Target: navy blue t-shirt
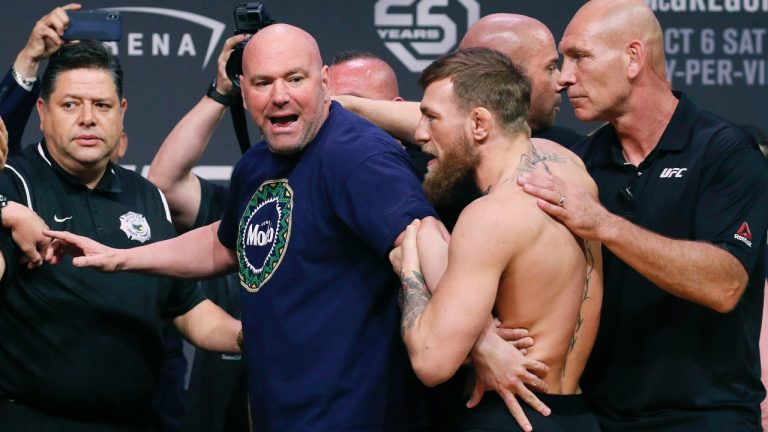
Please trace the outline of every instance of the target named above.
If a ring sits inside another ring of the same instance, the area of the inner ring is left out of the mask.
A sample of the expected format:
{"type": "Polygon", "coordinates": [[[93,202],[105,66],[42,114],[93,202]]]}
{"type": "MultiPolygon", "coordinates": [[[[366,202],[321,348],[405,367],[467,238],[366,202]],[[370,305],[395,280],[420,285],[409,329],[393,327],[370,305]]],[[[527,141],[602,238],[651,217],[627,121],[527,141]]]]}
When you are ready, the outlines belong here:
{"type": "Polygon", "coordinates": [[[252,415],[255,430],[283,431],[414,430],[426,426],[421,388],[414,375],[399,334],[399,313],[395,298],[399,283],[386,257],[396,238],[413,219],[434,215],[405,151],[385,133],[333,102],[329,116],[315,138],[301,153],[286,156],[271,153],[262,141],[246,153],[233,171],[228,204],[218,233],[222,244],[237,251],[242,288],[242,313],[252,415]]]}

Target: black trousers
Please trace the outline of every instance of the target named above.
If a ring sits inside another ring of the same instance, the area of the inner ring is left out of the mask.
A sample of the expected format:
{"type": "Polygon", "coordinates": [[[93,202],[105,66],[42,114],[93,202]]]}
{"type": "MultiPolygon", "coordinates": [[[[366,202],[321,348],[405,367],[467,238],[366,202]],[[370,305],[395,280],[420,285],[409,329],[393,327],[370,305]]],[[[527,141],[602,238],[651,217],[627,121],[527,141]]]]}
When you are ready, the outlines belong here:
{"type": "MultiPolygon", "coordinates": [[[[526,404],[521,402],[522,407],[535,432],[600,432],[600,428],[594,416],[588,408],[584,399],[581,395],[555,395],[539,393],[534,394],[551,409],[551,414],[545,417],[526,404]]],[[[469,411],[458,430],[466,432],[517,431],[522,431],[501,398],[497,393],[488,391],[484,396],[480,404],[469,411]]]]}

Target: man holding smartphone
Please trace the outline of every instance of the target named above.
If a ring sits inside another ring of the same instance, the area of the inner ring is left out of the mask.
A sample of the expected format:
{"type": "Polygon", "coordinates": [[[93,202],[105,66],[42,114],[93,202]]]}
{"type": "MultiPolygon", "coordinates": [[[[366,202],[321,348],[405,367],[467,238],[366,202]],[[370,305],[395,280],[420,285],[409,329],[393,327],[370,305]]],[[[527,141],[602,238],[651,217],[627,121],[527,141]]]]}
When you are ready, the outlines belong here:
{"type": "Polygon", "coordinates": [[[51,56],[64,42],[62,36],[69,23],[67,11],[79,10],[82,6],[77,3],[72,3],[56,8],[36,22],[24,47],[18,54],[12,67],[0,83],[0,115],[3,119],[8,131],[8,151],[3,152],[2,165],[5,161],[5,153],[18,153],[21,149],[21,137],[40,90],[37,75],[40,63],[51,56]]]}

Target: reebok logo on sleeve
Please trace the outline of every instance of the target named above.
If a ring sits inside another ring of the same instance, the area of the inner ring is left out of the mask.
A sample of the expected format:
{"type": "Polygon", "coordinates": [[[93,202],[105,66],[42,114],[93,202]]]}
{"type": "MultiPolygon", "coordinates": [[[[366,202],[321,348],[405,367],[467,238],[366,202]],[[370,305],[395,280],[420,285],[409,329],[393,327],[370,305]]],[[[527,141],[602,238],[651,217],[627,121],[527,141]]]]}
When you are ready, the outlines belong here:
{"type": "Polygon", "coordinates": [[[752,235],[749,227],[747,222],[743,222],[738,231],[734,234],[734,238],[742,242],[751,248],[752,245],[752,235]]]}

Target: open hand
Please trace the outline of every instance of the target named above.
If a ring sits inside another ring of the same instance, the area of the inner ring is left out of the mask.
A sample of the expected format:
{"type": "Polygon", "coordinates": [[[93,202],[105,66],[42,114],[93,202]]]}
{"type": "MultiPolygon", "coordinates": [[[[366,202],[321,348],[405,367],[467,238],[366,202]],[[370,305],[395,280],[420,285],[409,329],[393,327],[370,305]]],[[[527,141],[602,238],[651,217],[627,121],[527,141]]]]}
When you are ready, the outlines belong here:
{"type": "Polygon", "coordinates": [[[486,390],[495,390],[504,401],[513,417],[524,431],[532,431],[532,426],[524,413],[520,404],[519,398],[544,416],[550,415],[551,411],[530,389],[545,392],[548,388],[547,384],[540,378],[545,376],[549,369],[545,364],[525,356],[520,351],[497,335],[493,324],[484,330],[472,351],[472,358],[475,371],[475,384],[470,401],[466,404],[470,408],[477,406],[486,390]]]}
{"type": "Polygon", "coordinates": [[[119,258],[119,249],[110,248],[88,238],[63,231],[44,230],[43,234],[54,239],[54,243],[47,253],[45,259],[47,263],[56,264],[61,260],[64,255],[70,255],[74,257],[72,262],[75,267],[90,267],[105,272],[114,272],[122,269],[122,264],[119,258]]]}

